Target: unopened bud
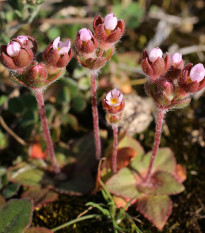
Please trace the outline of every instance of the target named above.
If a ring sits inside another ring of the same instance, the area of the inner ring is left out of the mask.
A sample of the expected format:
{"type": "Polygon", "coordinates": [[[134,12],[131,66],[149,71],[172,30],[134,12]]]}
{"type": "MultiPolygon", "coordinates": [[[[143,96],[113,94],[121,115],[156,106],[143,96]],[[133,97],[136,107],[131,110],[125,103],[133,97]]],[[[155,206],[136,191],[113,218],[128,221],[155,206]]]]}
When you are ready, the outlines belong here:
{"type": "Polygon", "coordinates": [[[91,31],[90,30],[86,28],[82,28],[79,32],[80,36],[80,40],[84,41],[85,42],[89,41],[90,39],[91,41],[92,36],[93,36],[91,31]]]}
{"type": "Polygon", "coordinates": [[[172,60],[174,64],[175,65],[179,64],[182,60],[182,54],[180,53],[176,53],[172,56],[172,60]]]}
{"type": "Polygon", "coordinates": [[[118,21],[116,17],[115,17],[113,13],[111,13],[107,15],[104,20],[105,29],[107,30],[111,30],[111,31],[115,29],[117,25],[118,21]]]}
{"type": "Polygon", "coordinates": [[[7,49],[7,53],[10,57],[14,57],[17,56],[21,48],[20,44],[18,42],[12,41],[8,44],[7,49]]]}
{"type": "Polygon", "coordinates": [[[162,56],[163,54],[161,49],[159,48],[154,48],[150,51],[149,55],[149,59],[152,63],[156,61],[158,58],[162,58],[162,56]]]}
{"type": "Polygon", "coordinates": [[[195,67],[194,65],[190,72],[190,76],[189,74],[191,80],[194,81],[195,81],[199,82],[203,80],[205,75],[205,69],[203,65],[204,64],[198,63],[200,64],[196,64],[195,67]]]}

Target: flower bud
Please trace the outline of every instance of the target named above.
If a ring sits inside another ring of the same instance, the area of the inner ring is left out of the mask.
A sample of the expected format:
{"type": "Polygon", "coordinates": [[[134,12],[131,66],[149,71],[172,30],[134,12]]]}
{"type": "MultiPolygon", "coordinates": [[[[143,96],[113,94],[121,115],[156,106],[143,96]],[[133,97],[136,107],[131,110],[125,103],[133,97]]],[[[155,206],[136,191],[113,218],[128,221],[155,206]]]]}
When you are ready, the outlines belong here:
{"type": "Polygon", "coordinates": [[[179,64],[182,60],[182,54],[180,53],[175,53],[172,57],[173,64],[175,65],[179,64]]]}
{"type": "Polygon", "coordinates": [[[79,31],[80,36],[80,40],[84,41],[85,42],[89,42],[87,41],[91,40],[92,36],[93,37],[92,33],[89,29],[83,28],[79,31]]]}
{"type": "Polygon", "coordinates": [[[123,96],[122,92],[116,89],[113,89],[113,90],[109,92],[106,96],[106,97],[103,101],[103,106],[105,110],[109,113],[114,114],[118,113],[122,111],[125,105],[124,101],[123,100],[123,96]]]}
{"type": "Polygon", "coordinates": [[[181,74],[178,79],[178,83],[179,87],[183,89],[187,94],[194,93],[201,90],[205,85],[205,80],[204,78],[205,74],[205,70],[203,64],[200,63],[192,67],[192,64],[190,64],[186,65],[181,73],[181,74]]]}
{"type": "Polygon", "coordinates": [[[93,27],[96,37],[97,41],[98,40],[100,48],[105,49],[103,50],[113,47],[113,44],[118,42],[118,41],[124,32],[125,26],[124,21],[122,20],[117,21],[117,18],[113,15],[115,14],[111,13],[107,15],[104,20],[99,16],[95,17],[95,18],[93,22],[93,27]]]}
{"type": "Polygon", "coordinates": [[[158,58],[162,58],[162,56],[163,54],[161,49],[159,48],[153,48],[149,53],[149,59],[152,63],[156,61],[158,58]]]}
{"type": "Polygon", "coordinates": [[[20,41],[18,38],[14,38],[8,45],[2,45],[1,48],[1,52],[0,59],[1,63],[9,69],[13,70],[18,73],[20,73],[30,65],[33,60],[34,55],[33,54],[32,50],[26,46],[23,45],[21,41],[25,42],[26,38],[26,36],[24,37],[20,37],[20,41]]]}
{"type": "Polygon", "coordinates": [[[18,42],[12,41],[8,44],[8,45],[6,49],[7,53],[10,57],[14,57],[17,56],[21,48],[20,44],[18,42]]]}
{"type": "Polygon", "coordinates": [[[111,13],[107,15],[104,20],[105,29],[108,30],[112,30],[110,31],[114,30],[117,25],[117,21],[118,21],[116,17],[115,17],[113,13],[111,13]]]}
{"type": "Polygon", "coordinates": [[[155,48],[151,50],[149,54],[149,56],[145,49],[142,54],[142,61],[141,65],[142,65],[143,72],[149,76],[152,80],[153,81],[159,78],[159,76],[166,72],[168,70],[169,70],[171,64],[170,59],[170,55],[167,53],[164,59],[162,56],[163,55],[161,49],[157,48],[155,48]]]}
{"type": "Polygon", "coordinates": [[[196,64],[195,67],[194,65],[190,72],[190,75],[189,76],[192,81],[195,81],[200,82],[204,79],[205,73],[205,69],[203,65],[204,64],[198,63],[200,64],[196,64]]]}
{"type": "Polygon", "coordinates": [[[89,29],[83,28],[78,33],[76,37],[75,44],[76,49],[78,53],[79,53],[86,58],[93,56],[89,54],[93,53],[96,49],[97,47],[97,43],[96,39],[92,33],[89,29]],[[87,55],[88,53],[88,57],[87,55]]]}
{"type": "Polygon", "coordinates": [[[47,64],[48,65],[60,68],[62,68],[66,66],[70,60],[72,56],[71,44],[69,39],[66,40],[66,42],[62,42],[60,41],[60,37],[57,37],[55,40],[50,43],[43,53],[43,56],[47,64]]]}

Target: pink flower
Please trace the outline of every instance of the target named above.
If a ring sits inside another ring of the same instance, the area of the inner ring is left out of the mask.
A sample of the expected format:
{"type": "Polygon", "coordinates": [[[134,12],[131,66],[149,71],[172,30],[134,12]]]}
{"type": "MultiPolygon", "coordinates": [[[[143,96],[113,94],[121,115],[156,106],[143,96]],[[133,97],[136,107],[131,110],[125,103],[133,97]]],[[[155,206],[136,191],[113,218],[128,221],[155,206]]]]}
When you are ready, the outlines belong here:
{"type": "Polygon", "coordinates": [[[85,42],[89,41],[90,39],[91,41],[92,36],[93,36],[91,31],[90,30],[86,28],[82,28],[79,32],[80,36],[80,40],[84,41],[85,42]]]}
{"type": "Polygon", "coordinates": [[[150,51],[149,55],[149,59],[152,63],[156,61],[160,56],[161,59],[163,54],[161,49],[159,48],[154,48],[150,51]]]}
{"type": "Polygon", "coordinates": [[[12,41],[7,45],[7,53],[10,57],[14,57],[18,55],[19,51],[21,50],[21,46],[18,42],[12,41]]]}
{"type": "Polygon", "coordinates": [[[54,49],[58,50],[58,53],[61,54],[68,53],[71,47],[71,44],[69,39],[66,40],[66,42],[62,42],[60,41],[60,37],[57,37],[53,42],[53,49],[56,50],[54,49]]]}
{"type": "Polygon", "coordinates": [[[115,17],[113,13],[111,13],[107,15],[104,20],[105,29],[113,31],[111,30],[114,30],[116,28],[118,21],[116,17],[115,17]]]}
{"type": "Polygon", "coordinates": [[[28,37],[23,35],[19,36],[17,36],[17,39],[24,45],[28,39],[28,37]]]}
{"type": "Polygon", "coordinates": [[[179,64],[182,60],[182,54],[180,53],[176,53],[172,56],[172,60],[174,64],[179,64]]]}
{"type": "Polygon", "coordinates": [[[205,73],[205,69],[203,65],[204,64],[198,63],[200,64],[195,64],[197,65],[193,66],[190,72],[190,78],[192,81],[196,81],[199,82],[204,79],[205,73]]]}
{"type": "Polygon", "coordinates": [[[106,96],[106,100],[105,100],[108,105],[112,107],[116,107],[120,105],[123,99],[123,95],[122,92],[116,89],[113,89],[113,90],[109,92],[106,96]]]}

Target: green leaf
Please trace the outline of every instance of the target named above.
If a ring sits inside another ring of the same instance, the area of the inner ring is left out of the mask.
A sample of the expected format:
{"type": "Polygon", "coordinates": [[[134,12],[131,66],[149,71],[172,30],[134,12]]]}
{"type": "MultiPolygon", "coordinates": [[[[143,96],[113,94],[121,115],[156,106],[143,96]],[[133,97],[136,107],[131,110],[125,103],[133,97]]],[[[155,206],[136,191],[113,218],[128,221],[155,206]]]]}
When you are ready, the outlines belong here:
{"type": "Polygon", "coordinates": [[[24,232],[27,233],[52,233],[54,232],[46,228],[42,227],[32,227],[28,229],[24,232]]]}
{"type": "Polygon", "coordinates": [[[37,104],[36,100],[34,96],[30,94],[26,94],[22,96],[21,99],[23,103],[26,108],[32,110],[36,110],[37,108],[37,104]]]}
{"type": "Polygon", "coordinates": [[[61,104],[65,103],[69,103],[70,101],[70,92],[68,87],[66,86],[62,86],[61,90],[58,92],[57,99],[57,103],[61,104]]]}
{"type": "Polygon", "coordinates": [[[35,164],[23,162],[23,163],[18,164],[17,166],[10,169],[8,173],[8,178],[11,182],[15,182],[26,186],[37,186],[41,185],[41,181],[45,178],[45,174],[43,168],[42,168],[35,164]]]}
{"type": "Polygon", "coordinates": [[[5,149],[8,145],[8,140],[6,135],[0,130],[0,149],[5,149]]]}
{"type": "Polygon", "coordinates": [[[72,108],[73,108],[75,112],[80,112],[84,110],[86,106],[86,103],[84,95],[80,92],[79,92],[77,96],[72,99],[72,108]]]}
{"type": "Polygon", "coordinates": [[[21,122],[21,126],[23,127],[27,127],[32,125],[36,123],[37,123],[38,119],[38,118],[34,111],[30,109],[28,109],[24,114],[21,122]]]}
{"type": "Polygon", "coordinates": [[[0,106],[3,105],[7,98],[7,96],[3,95],[0,97],[0,106]]]}
{"type": "Polygon", "coordinates": [[[169,173],[162,171],[158,171],[151,177],[153,186],[151,188],[143,186],[143,183],[140,187],[139,185],[138,188],[141,192],[148,193],[152,195],[174,195],[184,191],[184,186],[180,183],[177,180],[174,176],[169,173]]]}
{"type": "Polygon", "coordinates": [[[141,146],[139,142],[131,137],[127,136],[126,136],[121,140],[120,141],[118,145],[118,149],[125,147],[129,147],[133,149],[137,152],[137,156],[141,156],[144,155],[144,150],[142,146],[141,146]]]}
{"type": "Polygon", "coordinates": [[[65,78],[60,80],[69,87],[70,93],[70,97],[72,98],[76,96],[78,92],[78,87],[77,82],[70,78],[65,78]]]}
{"type": "Polygon", "coordinates": [[[114,175],[106,182],[106,186],[109,192],[117,196],[124,197],[122,198],[127,198],[131,199],[138,196],[139,195],[140,197],[140,194],[137,189],[136,185],[136,181],[132,173],[129,169],[125,167],[126,168],[121,169],[118,173],[114,175]]]}
{"type": "MultiPolygon", "coordinates": [[[[156,156],[153,167],[152,173],[156,172],[157,171],[165,171],[169,173],[174,174],[176,170],[176,161],[174,157],[173,153],[170,148],[160,148],[156,156]]],[[[150,161],[152,152],[150,152],[143,156],[136,156],[133,160],[131,164],[132,168],[133,168],[138,171],[141,175],[145,175],[146,172],[148,168],[150,161]]]]}
{"type": "Polygon", "coordinates": [[[24,108],[24,105],[21,99],[17,97],[15,97],[10,99],[9,98],[8,104],[8,108],[10,112],[14,114],[23,112],[24,108]]]}
{"type": "Polygon", "coordinates": [[[24,232],[25,228],[30,224],[32,212],[32,206],[31,201],[27,200],[11,200],[4,206],[0,209],[0,232],[5,233],[20,233],[24,232]]]}
{"type": "Polygon", "coordinates": [[[19,185],[14,183],[13,184],[9,184],[3,191],[2,193],[5,199],[6,198],[7,199],[13,196],[17,193],[19,189],[19,185]]]}
{"type": "Polygon", "coordinates": [[[168,196],[164,195],[165,196],[145,196],[138,199],[137,204],[137,208],[140,213],[146,218],[150,221],[160,230],[164,227],[164,225],[166,222],[171,213],[172,209],[172,202],[168,196]]]}
{"type": "Polygon", "coordinates": [[[73,115],[68,113],[69,114],[61,114],[60,117],[62,124],[65,125],[69,124],[70,125],[75,129],[79,128],[78,127],[78,122],[77,118],[73,115]]]}

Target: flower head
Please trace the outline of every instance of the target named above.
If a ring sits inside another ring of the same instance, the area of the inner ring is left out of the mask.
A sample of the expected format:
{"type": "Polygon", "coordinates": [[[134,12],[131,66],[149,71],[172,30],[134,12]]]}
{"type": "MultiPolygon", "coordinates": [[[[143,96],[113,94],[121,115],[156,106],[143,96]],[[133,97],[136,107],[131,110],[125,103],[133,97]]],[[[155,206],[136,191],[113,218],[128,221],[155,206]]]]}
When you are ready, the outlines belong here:
{"type": "Polygon", "coordinates": [[[47,64],[53,67],[62,68],[66,66],[70,60],[72,56],[72,52],[70,40],[68,38],[65,42],[61,42],[60,39],[60,37],[57,37],[54,41],[50,42],[50,43],[43,53],[43,57],[47,64]]]}
{"type": "Polygon", "coordinates": [[[122,92],[116,89],[113,89],[113,90],[109,92],[106,96],[106,97],[103,101],[103,105],[106,111],[112,114],[115,114],[121,112],[123,110],[124,106],[125,105],[123,100],[123,96],[122,92]]]}
{"type": "Polygon", "coordinates": [[[57,37],[53,42],[53,49],[58,50],[58,52],[59,54],[68,53],[71,47],[71,44],[69,39],[68,39],[64,42],[62,42],[60,41],[60,37],[57,37]]]}
{"type": "Polygon", "coordinates": [[[156,61],[158,58],[162,58],[162,56],[163,54],[161,49],[159,48],[153,48],[149,53],[149,59],[152,63],[156,61]]]}
{"type": "Polygon", "coordinates": [[[115,17],[113,13],[111,13],[107,15],[106,16],[104,20],[104,25],[106,30],[111,30],[111,31],[115,29],[117,25],[118,21],[116,17],[115,17]]]}
{"type": "Polygon", "coordinates": [[[198,63],[200,64],[195,64],[197,65],[193,66],[190,72],[190,76],[189,74],[191,80],[194,81],[195,81],[199,82],[203,80],[205,75],[205,69],[203,65],[204,64],[198,63]]]}
{"type": "Polygon", "coordinates": [[[114,107],[119,106],[121,103],[123,99],[123,95],[122,92],[116,89],[113,89],[113,90],[109,92],[106,96],[106,102],[109,106],[114,107]]]}

